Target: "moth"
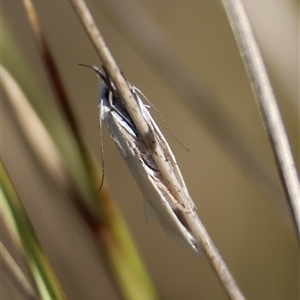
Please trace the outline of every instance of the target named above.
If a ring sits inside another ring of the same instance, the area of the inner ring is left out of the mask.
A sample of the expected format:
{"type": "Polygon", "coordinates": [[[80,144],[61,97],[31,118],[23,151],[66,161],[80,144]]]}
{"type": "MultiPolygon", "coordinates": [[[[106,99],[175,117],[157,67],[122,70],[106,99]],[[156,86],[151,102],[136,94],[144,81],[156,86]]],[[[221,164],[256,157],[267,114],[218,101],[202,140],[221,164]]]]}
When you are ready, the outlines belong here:
{"type": "Polygon", "coordinates": [[[166,140],[151,116],[147,106],[142,101],[139,95],[140,91],[133,85],[127,82],[130,90],[144,119],[148,125],[151,133],[155,141],[155,150],[149,148],[146,144],[141,136],[137,127],[125,106],[114,84],[106,71],[105,75],[96,67],[86,66],[93,69],[96,73],[98,77],[102,79],[103,83],[99,90],[98,105],[100,120],[104,122],[109,132],[145,198],[147,209],[153,212],[164,229],[181,244],[190,248],[195,252],[199,252],[199,246],[193,234],[190,224],[191,217],[198,218],[195,212],[195,206],[190,196],[174,156],[166,140]],[[162,159],[164,165],[162,166],[157,163],[157,153],[161,153],[162,159]],[[166,172],[170,179],[165,176],[166,172]]]}

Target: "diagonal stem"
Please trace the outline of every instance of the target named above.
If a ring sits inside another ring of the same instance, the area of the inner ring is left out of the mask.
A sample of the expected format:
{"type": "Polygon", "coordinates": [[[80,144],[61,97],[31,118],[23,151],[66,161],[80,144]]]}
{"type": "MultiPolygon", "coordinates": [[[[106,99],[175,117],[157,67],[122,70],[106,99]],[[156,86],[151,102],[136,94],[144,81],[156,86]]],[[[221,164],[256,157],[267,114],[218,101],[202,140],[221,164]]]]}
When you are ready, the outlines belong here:
{"type": "MultiPolygon", "coordinates": [[[[149,128],[139,109],[135,110],[134,106],[136,105],[136,101],[132,107],[131,99],[133,100],[132,95],[117,65],[103,39],[84,1],[82,0],[70,0],[81,20],[96,50],[104,65],[116,86],[127,108],[147,146],[151,148],[152,139],[151,134],[149,136],[149,128]],[[142,123],[139,124],[140,119],[142,119],[142,123]],[[145,123],[145,127],[143,127],[143,123],[145,123]]],[[[214,269],[230,298],[236,300],[241,300],[245,299],[225,263],[222,259],[205,229],[196,215],[197,220],[195,227],[199,232],[196,237],[204,249],[204,252],[214,269]]]]}
{"type": "Polygon", "coordinates": [[[278,170],[281,180],[288,202],[296,231],[300,240],[300,204],[299,200],[300,190],[300,184],[294,160],[292,154],[287,136],[280,113],[260,51],[251,27],[250,22],[244,7],[240,0],[222,0],[224,6],[232,28],[245,67],[264,123],[276,161],[278,170]]]}

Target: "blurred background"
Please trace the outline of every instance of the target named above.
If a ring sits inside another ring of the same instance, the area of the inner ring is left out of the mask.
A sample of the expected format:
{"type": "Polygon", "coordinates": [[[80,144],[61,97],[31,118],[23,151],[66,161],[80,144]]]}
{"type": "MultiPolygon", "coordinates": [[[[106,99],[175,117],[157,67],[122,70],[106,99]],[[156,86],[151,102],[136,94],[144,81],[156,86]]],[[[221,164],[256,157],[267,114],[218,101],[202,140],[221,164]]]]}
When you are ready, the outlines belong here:
{"type": "MultiPolygon", "coordinates": [[[[139,88],[156,106],[180,141],[192,151],[186,152],[173,138],[153,109],[152,113],[171,146],[176,157],[191,195],[198,209],[198,214],[247,299],[299,299],[299,274],[298,245],[270,146],[228,21],[220,1],[178,1],[100,0],[87,2],[110,50],[129,81],[139,88]]],[[[101,263],[94,245],[81,222],[66,200],[66,195],[59,190],[34,157],[25,140],[4,94],[1,94],[2,145],[1,154],[21,198],[68,299],[118,299],[101,263]]],[[[105,175],[109,188],[127,223],[142,257],[163,299],[228,299],[205,255],[197,257],[173,241],[156,222],[147,222],[144,212],[143,197],[109,135],[104,128],[105,175]]],[[[244,0],[245,5],[263,54],[296,162],[299,168],[299,53],[298,0],[244,0]]],[[[93,73],[79,66],[78,63],[102,66],[69,1],[34,1],[40,21],[71,99],[84,138],[100,159],[99,118],[96,105],[98,81],[93,73]]],[[[33,84],[43,89],[46,96],[39,105],[46,111],[53,111],[54,101],[44,101],[53,97],[47,81],[21,1],[2,0],[2,19],[35,77],[33,84]]],[[[7,276],[2,273],[2,299],[23,299],[7,276]]],[[[1,239],[14,255],[12,243],[3,227],[1,239]]],[[[15,72],[19,69],[16,61],[15,72]]]]}

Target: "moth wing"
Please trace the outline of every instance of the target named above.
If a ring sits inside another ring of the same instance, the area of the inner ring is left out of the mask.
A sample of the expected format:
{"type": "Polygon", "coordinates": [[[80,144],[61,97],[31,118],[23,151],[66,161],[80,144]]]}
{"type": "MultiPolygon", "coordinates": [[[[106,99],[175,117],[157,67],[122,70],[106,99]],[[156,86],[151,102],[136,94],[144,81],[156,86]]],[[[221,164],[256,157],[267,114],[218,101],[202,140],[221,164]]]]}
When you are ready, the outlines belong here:
{"type": "Polygon", "coordinates": [[[150,202],[147,198],[144,198],[143,201],[144,202],[144,206],[145,218],[147,222],[151,222],[157,219],[156,213],[155,212],[150,202]]]}
{"type": "MultiPolygon", "coordinates": [[[[120,123],[120,118],[117,117],[117,113],[113,111],[106,99],[102,98],[104,95],[103,88],[100,89],[98,107],[100,113],[100,117],[104,122],[106,126],[129,168],[132,174],[140,188],[149,205],[160,223],[167,232],[181,244],[186,246],[196,252],[199,252],[199,246],[193,236],[179,220],[171,206],[168,198],[168,193],[164,192],[163,183],[159,188],[155,177],[150,176],[151,171],[145,164],[138,154],[139,152],[133,137],[124,128],[124,124],[120,123]]],[[[150,114],[139,98],[137,100],[145,117],[150,119],[156,131],[158,130],[162,140],[166,141],[157,127],[151,117],[150,114]]],[[[170,158],[175,162],[176,172],[179,171],[179,181],[183,183],[183,187],[186,188],[180,172],[177,166],[174,156],[169,148],[166,149],[171,153],[170,158]]]]}
{"type": "Polygon", "coordinates": [[[151,126],[155,136],[160,140],[160,145],[165,153],[165,157],[167,158],[165,163],[170,164],[171,168],[173,171],[177,180],[176,184],[178,184],[181,190],[182,189],[183,190],[185,201],[185,205],[188,204],[188,207],[191,211],[195,209],[195,205],[193,201],[189,195],[186,185],[173,153],[166,140],[153,119],[147,108],[142,102],[137,94],[136,93],[136,97],[140,106],[142,112],[145,118],[151,126]]]}
{"type": "Polygon", "coordinates": [[[110,109],[110,108],[104,105],[102,109],[101,117],[105,123],[112,137],[126,162],[132,174],[139,186],[143,194],[147,199],[151,208],[155,213],[158,220],[165,230],[176,240],[194,251],[198,252],[198,245],[194,238],[178,219],[166,198],[166,196],[158,186],[153,177],[150,176],[151,170],[146,166],[138,155],[138,152],[133,139],[119,123],[117,118],[114,117],[114,113],[110,109]]]}
{"type": "Polygon", "coordinates": [[[155,213],[156,217],[163,228],[180,244],[193,250],[193,251],[199,252],[199,247],[195,239],[192,235],[187,229],[180,221],[170,205],[168,199],[167,201],[168,194],[164,193],[157,185],[157,183],[150,178],[148,181],[152,183],[147,187],[148,201],[149,205],[155,213]],[[156,192],[148,192],[151,190],[156,192]]]}

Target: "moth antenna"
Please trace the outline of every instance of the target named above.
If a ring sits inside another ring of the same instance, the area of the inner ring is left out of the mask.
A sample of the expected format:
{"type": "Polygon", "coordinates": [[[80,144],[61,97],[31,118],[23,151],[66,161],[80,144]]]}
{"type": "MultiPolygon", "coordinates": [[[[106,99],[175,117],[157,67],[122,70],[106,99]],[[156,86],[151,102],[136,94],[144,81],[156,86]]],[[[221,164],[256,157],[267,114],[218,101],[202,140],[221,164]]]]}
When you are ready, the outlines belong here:
{"type": "MultiPolygon", "coordinates": [[[[104,184],[105,171],[104,162],[104,154],[103,139],[102,120],[101,116],[102,112],[102,103],[101,101],[100,110],[100,144],[101,162],[102,168],[101,181],[100,186],[98,190],[98,194],[100,192],[104,184]]],[[[92,66],[84,64],[79,63],[80,66],[83,66],[92,69],[97,75],[99,77],[102,79],[108,88],[112,88],[110,81],[108,76],[104,76],[101,72],[97,66],[92,66]]],[[[106,71],[104,72],[107,74],[108,74],[106,71]]]]}
{"type": "Polygon", "coordinates": [[[104,72],[105,70],[105,75],[103,74],[97,66],[92,66],[84,64],[79,63],[80,66],[83,66],[91,69],[96,73],[98,77],[100,77],[107,87],[113,92],[115,92],[115,90],[112,86],[110,78],[108,73],[105,67],[103,65],[104,72]]]}
{"type": "MultiPolygon", "coordinates": [[[[116,89],[112,86],[112,81],[111,81],[109,73],[105,66],[103,65],[102,67],[105,73],[105,77],[104,75],[102,75],[106,80],[104,81],[107,86],[111,92],[115,93],[114,94],[116,93],[116,89]]],[[[98,69],[97,66],[96,68],[98,69]]],[[[103,79],[102,76],[101,78],[103,79]]]]}
{"type": "Polygon", "coordinates": [[[100,114],[100,148],[101,158],[102,172],[102,176],[100,186],[98,192],[98,194],[101,190],[103,186],[104,182],[105,172],[104,157],[104,153],[103,138],[102,115],[102,111],[103,103],[101,99],[100,110],[99,116],[100,114]]]}
{"type": "Polygon", "coordinates": [[[156,107],[137,87],[133,86],[132,86],[134,90],[135,90],[149,103],[151,107],[155,108],[154,109],[161,119],[169,132],[170,132],[173,137],[186,151],[190,152],[190,148],[189,150],[177,137],[172,131],[168,124],[163,116],[156,107]]]}

